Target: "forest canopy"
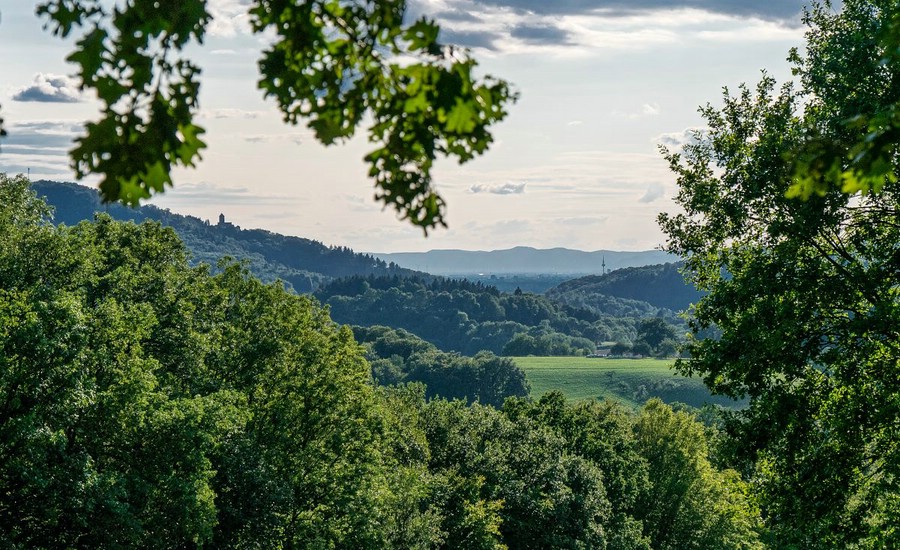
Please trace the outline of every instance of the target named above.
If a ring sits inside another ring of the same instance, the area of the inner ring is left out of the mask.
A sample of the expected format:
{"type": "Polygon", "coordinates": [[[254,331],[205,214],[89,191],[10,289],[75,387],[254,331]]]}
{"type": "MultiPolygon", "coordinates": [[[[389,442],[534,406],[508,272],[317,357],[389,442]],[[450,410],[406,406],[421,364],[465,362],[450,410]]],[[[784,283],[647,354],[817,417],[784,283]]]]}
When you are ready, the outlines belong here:
{"type": "MultiPolygon", "coordinates": [[[[0,457],[0,542],[14,548],[86,547],[343,548],[685,548],[682,541],[697,540],[702,547],[760,547],[760,517],[735,471],[718,469],[707,431],[692,415],[653,401],[637,414],[612,403],[567,404],[561,394],[550,394],[540,401],[508,400],[502,408],[427,398],[423,385],[376,387],[362,347],[312,299],[254,279],[238,264],[225,262],[215,275],[205,266],[191,267],[176,233],[155,223],[122,223],[105,216],[71,227],[51,225],[47,208],[30,190],[27,178],[0,176],[0,457]]],[[[485,357],[477,364],[488,376],[515,374],[502,359],[485,357]]],[[[373,333],[374,345],[403,346],[404,342],[380,342],[373,333]]]]}

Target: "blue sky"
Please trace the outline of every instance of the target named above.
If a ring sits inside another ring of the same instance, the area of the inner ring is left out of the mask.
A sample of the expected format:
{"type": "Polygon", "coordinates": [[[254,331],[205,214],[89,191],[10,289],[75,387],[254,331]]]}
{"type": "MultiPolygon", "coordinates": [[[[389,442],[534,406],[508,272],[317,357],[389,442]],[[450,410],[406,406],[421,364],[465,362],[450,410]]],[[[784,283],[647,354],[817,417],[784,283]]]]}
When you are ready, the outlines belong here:
{"type": "MultiPolygon", "coordinates": [[[[471,47],[484,72],[511,80],[522,97],[495,132],[496,143],[485,156],[461,166],[449,162],[439,163],[435,181],[448,203],[448,229],[436,231],[427,238],[375,202],[362,157],[371,147],[362,135],[341,146],[326,148],[317,145],[306,128],[285,126],[273,105],[262,100],[256,85],[256,63],[263,41],[249,33],[245,11],[249,0],[209,0],[214,19],[205,46],[191,51],[203,69],[200,124],[207,129],[205,159],[197,169],[176,173],[176,186],[153,204],[212,220],[222,211],[235,223],[347,246],[362,251],[410,251],[436,248],[495,249],[517,246],[631,250],[652,249],[664,241],[655,221],[658,212],[673,210],[674,180],[656,149],[660,143],[678,147],[689,129],[702,126],[696,107],[720,101],[722,87],[757,82],[764,67],[780,81],[791,78],[785,58],[790,47],[802,47],[801,1],[686,0],[673,2],[657,0],[414,0],[410,5],[411,14],[427,14],[441,22],[445,40],[471,47]]],[[[0,1],[0,75],[0,102],[10,137],[1,145],[0,171],[16,173],[30,168],[32,177],[72,181],[65,152],[83,123],[96,117],[99,105],[80,92],[65,57],[70,45],[43,31],[31,1],[0,1]]]]}

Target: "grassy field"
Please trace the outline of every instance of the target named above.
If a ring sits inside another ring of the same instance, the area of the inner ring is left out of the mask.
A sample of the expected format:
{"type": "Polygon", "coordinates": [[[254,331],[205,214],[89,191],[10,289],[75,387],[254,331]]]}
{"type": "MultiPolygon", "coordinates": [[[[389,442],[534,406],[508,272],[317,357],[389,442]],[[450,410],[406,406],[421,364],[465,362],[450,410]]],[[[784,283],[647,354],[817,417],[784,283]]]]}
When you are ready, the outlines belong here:
{"type": "Polygon", "coordinates": [[[532,388],[532,397],[536,398],[550,390],[561,390],[570,400],[611,398],[631,406],[639,406],[651,397],[657,397],[668,403],[681,402],[698,408],[705,403],[714,403],[729,407],[737,407],[742,404],[724,398],[711,396],[700,379],[683,377],[670,370],[674,360],[640,359],[617,359],[570,357],[514,357],[516,364],[524,370],[532,388]]]}

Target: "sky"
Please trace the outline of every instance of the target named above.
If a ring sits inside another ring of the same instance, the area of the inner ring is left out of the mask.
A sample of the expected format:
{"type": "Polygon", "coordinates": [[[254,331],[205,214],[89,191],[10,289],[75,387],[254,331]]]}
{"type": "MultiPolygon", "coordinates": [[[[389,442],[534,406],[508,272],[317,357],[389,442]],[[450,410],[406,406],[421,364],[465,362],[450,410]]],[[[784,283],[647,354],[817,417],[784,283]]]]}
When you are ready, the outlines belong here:
{"type": "MultiPolygon", "coordinates": [[[[204,46],[190,49],[190,55],[203,68],[199,124],[206,129],[203,160],[197,168],[174,173],[175,186],[150,204],[213,221],[223,212],[228,220],[244,228],[261,228],[367,252],[422,251],[432,249],[492,250],[520,246],[590,250],[649,250],[666,243],[655,221],[659,212],[674,212],[675,180],[658,150],[660,145],[677,148],[704,122],[696,110],[703,104],[720,105],[723,89],[758,82],[763,68],[780,82],[791,78],[788,49],[803,46],[802,1],[684,0],[410,0],[409,14],[431,16],[441,24],[443,41],[469,47],[483,72],[509,80],[521,97],[494,131],[495,142],[486,154],[461,166],[451,161],[439,161],[434,175],[437,188],[447,202],[447,229],[432,230],[427,237],[376,202],[363,157],[373,147],[362,132],[348,143],[324,148],[304,126],[285,126],[276,107],[257,90],[257,64],[265,40],[250,33],[246,9],[251,0],[208,0],[213,19],[204,46]]],[[[0,172],[14,174],[30,170],[31,178],[74,181],[66,153],[86,122],[99,117],[99,103],[79,90],[74,67],[64,61],[73,44],[53,37],[34,14],[35,1],[0,0],[0,103],[9,137],[0,142],[0,172]]]]}

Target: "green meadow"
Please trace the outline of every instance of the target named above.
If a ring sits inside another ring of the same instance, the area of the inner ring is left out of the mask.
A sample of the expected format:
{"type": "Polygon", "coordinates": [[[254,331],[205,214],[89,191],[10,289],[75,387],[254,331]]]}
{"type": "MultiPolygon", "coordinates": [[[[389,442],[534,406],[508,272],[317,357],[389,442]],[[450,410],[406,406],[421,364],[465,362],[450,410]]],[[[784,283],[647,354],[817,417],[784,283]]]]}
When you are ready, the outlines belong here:
{"type": "Polygon", "coordinates": [[[569,357],[514,357],[514,361],[525,373],[531,385],[531,394],[534,399],[552,390],[561,390],[570,400],[597,399],[613,399],[636,408],[652,397],[657,397],[667,403],[681,402],[696,407],[709,403],[735,408],[743,404],[720,396],[712,396],[699,378],[690,378],[679,375],[671,368],[675,360],[643,359],[620,359],[569,357]]]}

